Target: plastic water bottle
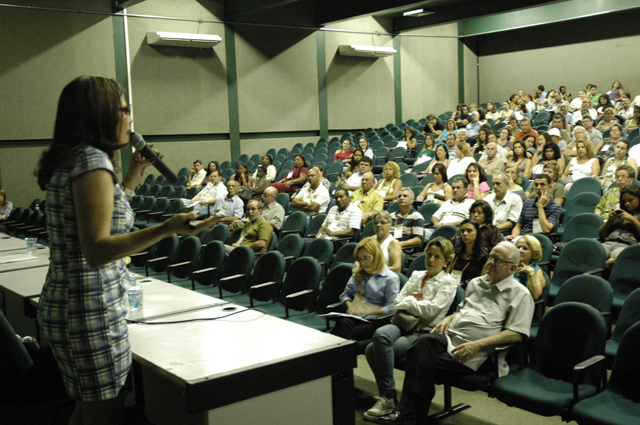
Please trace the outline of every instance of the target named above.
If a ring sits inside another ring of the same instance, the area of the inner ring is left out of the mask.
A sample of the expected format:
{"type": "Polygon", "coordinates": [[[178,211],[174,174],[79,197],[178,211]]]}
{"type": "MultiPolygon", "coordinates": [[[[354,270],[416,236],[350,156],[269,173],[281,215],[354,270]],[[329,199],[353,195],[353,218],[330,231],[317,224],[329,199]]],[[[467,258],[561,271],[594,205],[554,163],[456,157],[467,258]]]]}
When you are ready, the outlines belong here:
{"type": "Polygon", "coordinates": [[[137,310],[143,307],[143,288],[137,285],[137,282],[135,276],[129,272],[129,278],[131,285],[128,291],[128,297],[129,307],[131,311],[137,310]]]}

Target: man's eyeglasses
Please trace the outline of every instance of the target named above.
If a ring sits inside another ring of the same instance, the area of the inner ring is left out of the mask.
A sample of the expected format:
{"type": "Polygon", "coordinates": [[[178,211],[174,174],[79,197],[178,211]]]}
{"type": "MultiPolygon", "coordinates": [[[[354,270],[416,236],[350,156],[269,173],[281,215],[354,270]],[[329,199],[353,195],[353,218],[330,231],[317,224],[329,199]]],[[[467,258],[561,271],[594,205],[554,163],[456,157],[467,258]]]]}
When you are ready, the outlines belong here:
{"type": "Polygon", "coordinates": [[[507,264],[516,264],[509,261],[504,260],[494,255],[489,255],[488,260],[489,261],[493,260],[496,265],[507,264]]]}

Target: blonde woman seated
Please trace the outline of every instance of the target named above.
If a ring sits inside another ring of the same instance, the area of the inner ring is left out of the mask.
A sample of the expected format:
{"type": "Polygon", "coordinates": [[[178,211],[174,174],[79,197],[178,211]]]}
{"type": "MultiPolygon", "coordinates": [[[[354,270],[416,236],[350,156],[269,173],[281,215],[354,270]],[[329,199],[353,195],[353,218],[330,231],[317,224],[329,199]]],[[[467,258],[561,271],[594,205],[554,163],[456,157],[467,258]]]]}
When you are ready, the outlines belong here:
{"type": "Polygon", "coordinates": [[[504,172],[509,176],[510,180],[507,186],[508,191],[514,191],[523,190],[523,187],[521,185],[523,181],[518,168],[513,164],[505,166],[504,172]]]}
{"type": "Polygon", "coordinates": [[[436,163],[433,169],[434,182],[427,184],[423,190],[415,200],[422,201],[428,201],[435,202],[441,205],[447,201],[453,199],[453,194],[451,186],[447,182],[448,179],[446,166],[441,163],[436,163]]]}
{"type": "Polygon", "coordinates": [[[621,125],[617,123],[614,123],[609,130],[610,136],[607,140],[604,139],[597,144],[594,149],[596,155],[600,161],[604,161],[612,155],[615,147],[618,141],[622,139],[622,132],[623,130],[621,125]]]}
{"type": "Polygon", "coordinates": [[[532,175],[532,160],[526,157],[526,147],[523,141],[519,140],[513,143],[513,157],[507,165],[511,165],[515,166],[518,170],[521,176],[531,179],[532,175]]]}
{"type": "Polygon", "coordinates": [[[437,142],[445,142],[447,138],[447,135],[450,134],[456,135],[458,130],[457,131],[457,126],[455,121],[452,119],[448,119],[446,123],[445,128],[440,136],[437,140],[437,142]]]}
{"type": "Polygon", "coordinates": [[[392,219],[390,215],[386,210],[374,212],[372,220],[375,234],[374,237],[381,247],[385,263],[392,271],[401,272],[402,270],[402,247],[397,239],[391,233],[391,227],[392,219]]]}
{"type": "Polygon", "coordinates": [[[546,283],[543,270],[535,263],[541,260],[542,256],[542,248],[540,242],[533,235],[524,235],[519,237],[515,243],[519,250],[520,254],[520,263],[514,274],[514,278],[529,289],[534,300],[536,300],[541,296],[546,283]]]}
{"type": "MultiPolygon", "coordinates": [[[[474,163],[474,158],[470,148],[469,144],[463,141],[458,141],[456,144],[456,149],[455,153],[457,158],[452,160],[447,170],[447,174],[451,177],[459,174],[464,175],[469,164],[474,163]]],[[[463,131],[460,129],[458,135],[463,131]]]]}
{"type": "Polygon", "coordinates": [[[404,312],[421,319],[414,332],[407,334],[394,324],[388,324],[377,329],[373,335],[373,342],[367,346],[365,354],[376,379],[380,396],[374,406],[363,414],[365,418],[378,418],[391,412],[395,406],[396,393],[394,375],[394,360],[404,358],[412,343],[429,331],[444,318],[454,299],[457,289],[457,283],[449,274],[454,255],[454,249],[452,243],[441,237],[436,237],[426,245],[425,271],[415,271],[393,302],[393,313],[404,312]]]}
{"type": "Polygon", "coordinates": [[[356,247],[353,255],[358,263],[340,298],[349,314],[363,318],[369,322],[347,317],[338,319],[331,333],[346,339],[361,340],[370,339],[377,328],[387,323],[382,320],[374,320],[392,312],[393,303],[400,289],[400,280],[396,273],[390,270],[385,263],[380,244],[373,238],[364,238],[356,247]]]}
{"type": "Polygon", "coordinates": [[[568,158],[575,157],[577,153],[576,150],[576,142],[579,140],[587,140],[591,142],[590,137],[588,133],[584,127],[580,126],[575,126],[572,131],[572,137],[571,141],[567,146],[567,147],[563,152],[568,158]]]}
{"type": "Polygon", "coordinates": [[[422,163],[427,162],[435,157],[435,152],[436,146],[434,138],[433,140],[434,135],[428,132],[425,136],[425,140],[422,148],[418,154],[417,158],[414,164],[414,166],[418,165],[422,163]]]}
{"type": "Polygon", "coordinates": [[[384,178],[378,181],[374,189],[380,193],[386,203],[389,204],[396,200],[399,189],[404,185],[400,179],[400,169],[398,164],[392,161],[385,163],[383,170],[384,178]]]}
{"type": "Polygon", "coordinates": [[[600,173],[600,164],[594,153],[593,146],[590,141],[582,140],[576,141],[577,156],[572,159],[567,165],[561,178],[565,184],[565,189],[568,194],[571,187],[574,182],[585,177],[597,177],[600,173]]]}
{"type": "Polygon", "coordinates": [[[507,122],[513,115],[514,117],[514,112],[511,108],[509,102],[505,101],[506,102],[502,102],[503,110],[499,113],[497,117],[493,116],[495,120],[503,120],[507,122]]]}

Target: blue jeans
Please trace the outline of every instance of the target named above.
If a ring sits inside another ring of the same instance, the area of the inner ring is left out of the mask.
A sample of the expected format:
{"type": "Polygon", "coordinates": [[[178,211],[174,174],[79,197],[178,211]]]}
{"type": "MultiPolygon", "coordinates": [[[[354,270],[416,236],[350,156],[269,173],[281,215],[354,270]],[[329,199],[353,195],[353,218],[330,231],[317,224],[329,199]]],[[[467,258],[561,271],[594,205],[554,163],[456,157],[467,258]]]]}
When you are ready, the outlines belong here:
{"type": "Polygon", "coordinates": [[[365,354],[368,362],[375,376],[380,395],[389,398],[395,398],[395,391],[394,368],[395,359],[401,359],[405,357],[408,350],[411,345],[425,333],[423,332],[414,332],[413,334],[402,336],[400,330],[396,325],[388,324],[376,330],[372,338],[373,342],[366,347],[365,354]]]}

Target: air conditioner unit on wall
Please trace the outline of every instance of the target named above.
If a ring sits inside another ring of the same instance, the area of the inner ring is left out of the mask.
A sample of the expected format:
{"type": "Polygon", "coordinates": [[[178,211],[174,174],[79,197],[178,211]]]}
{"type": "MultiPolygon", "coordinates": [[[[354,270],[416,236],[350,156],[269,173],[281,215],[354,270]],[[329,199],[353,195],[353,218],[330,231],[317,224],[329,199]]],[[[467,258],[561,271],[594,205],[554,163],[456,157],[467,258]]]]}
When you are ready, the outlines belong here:
{"type": "Polygon", "coordinates": [[[189,47],[201,47],[199,48],[213,47],[221,42],[221,37],[217,35],[207,34],[179,33],[170,32],[159,31],[155,32],[147,32],[147,42],[149,45],[162,46],[189,47]]]}
{"type": "Polygon", "coordinates": [[[339,45],[339,51],[341,55],[351,56],[370,57],[383,57],[390,56],[396,53],[398,51],[391,47],[372,46],[360,45],[339,45]]]}

